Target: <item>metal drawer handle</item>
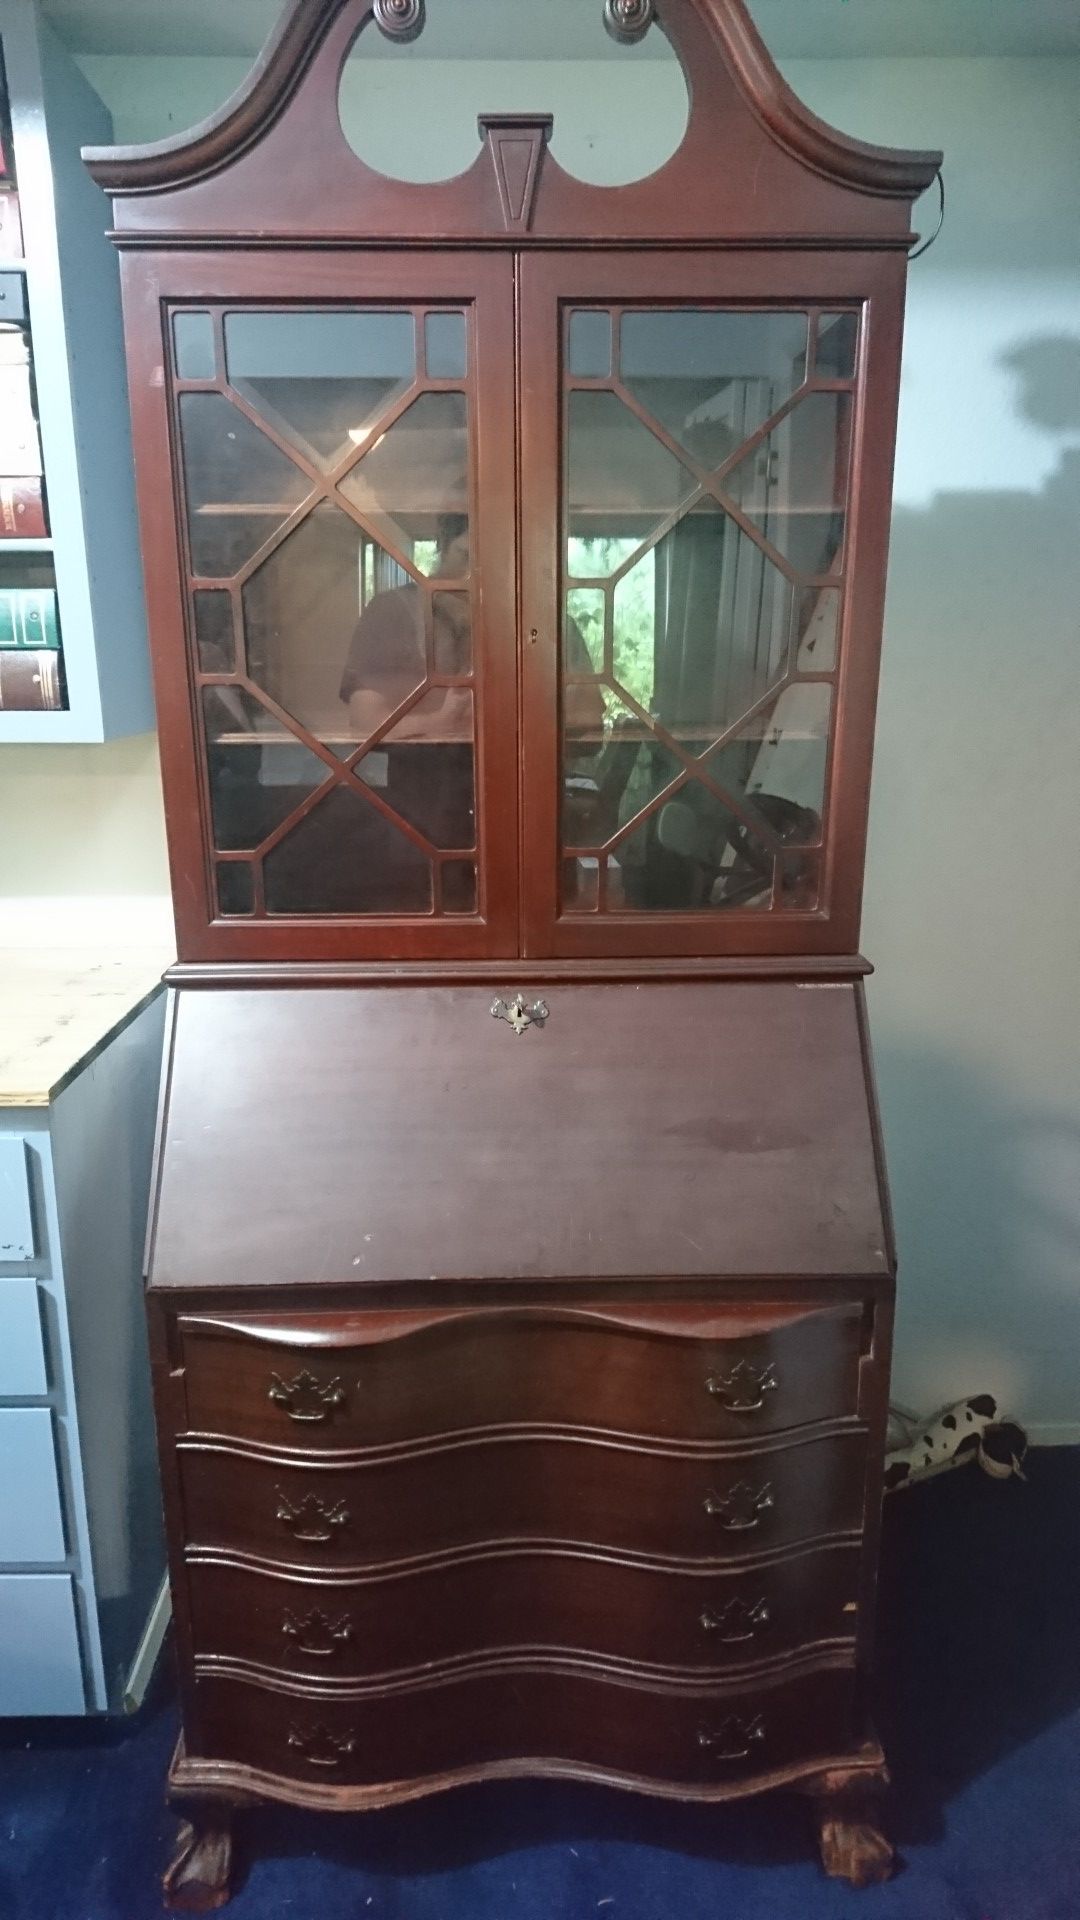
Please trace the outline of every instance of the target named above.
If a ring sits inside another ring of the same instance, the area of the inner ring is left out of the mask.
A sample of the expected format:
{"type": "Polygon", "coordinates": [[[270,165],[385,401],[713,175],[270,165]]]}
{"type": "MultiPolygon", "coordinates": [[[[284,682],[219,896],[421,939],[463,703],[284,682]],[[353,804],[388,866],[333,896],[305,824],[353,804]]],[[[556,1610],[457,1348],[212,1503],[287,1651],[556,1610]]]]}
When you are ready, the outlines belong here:
{"type": "Polygon", "coordinates": [[[718,1519],[725,1531],[749,1531],[760,1526],[763,1515],[774,1508],[774,1497],[770,1482],[755,1490],[746,1481],[739,1481],[723,1496],[710,1492],[705,1496],[704,1505],[706,1513],[718,1519]]]}
{"type": "Polygon", "coordinates": [[[753,1747],[765,1740],[765,1725],[761,1715],[748,1719],[733,1715],[728,1717],[715,1729],[700,1729],[698,1735],[698,1746],[714,1759],[720,1761],[739,1761],[749,1758],[753,1747]]]}
{"type": "Polygon", "coordinates": [[[707,1632],[716,1634],[723,1644],[733,1644],[749,1641],[770,1624],[771,1615],[764,1597],[754,1602],[744,1600],[738,1596],[733,1596],[718,1610],[704,1609],[700,1617],[701,1626],[707,1632]]]}
{"type": "Polygon", "coordinates": [[[493,1017],[505,1021],[519,1036],[534,1025],[542,1029],[550,1015],[550,1011],[544,1000],[538,1000],[528,1007],[520,991],[511,1002],[498,997],[489,1009],[493,1017]]]}
{"type": "Polygon", "coordinates": [[[725,1375],[714,1374],[705,1379],[706,1390],[717,1399],[726,1411],[737,1414],[754,1413],[763,1410],[766,1395],[777,1390],[779,1385],[774,1363],[768,1362],[758,1369],[745,1360],[741,1360],[725,1375]]]}
{"type": "Polygon", "coordinates": [[[292,1420],[303,1423],[321,1423],[331,1419],[335,1411],[345,1404],[346,1394],[340,1379],[336,1378],[323,1386],[309,1371],[303,1370],[291,1383],[285,1383],[277,1373],[272,1374],[268,1395],[269,1400],[283,1409],[292,1420]]]}
{"type": "Polygon", "coordinates": [[[324,1725],[319,1724],[307,1730],[290,1729],[287,1741],[288,1746],[299,1754],[309,1765],[327,1768],[335,1768],[355,1750],[356,1736],[351,1732],[338,1736],[333,1735],[324,1725]]]}
{"type": "Polygon", "coordinates": [[[315,1609],[303,1620],[299,1620],[287,1609],[283,1615],[282,1632],[287,1642],[292,1642],[296,1652],[320,1659],[337,1658],[352,1639],[352,1621],[346,1614],[332,1623],[321,1610],[315,1609]]]}
{"type": "Polygon", "coordinates": [[[313,1494],[309,1494],[297,1506],[277,1488],[278,1505],[275,1517],[301,1542],[322,1544],[330,1542],[334,1537],[335,1530],[343,1528],[348,1524],[349,1515],[343,1500],[331,1505],[324,1502],[313,1494]]]}

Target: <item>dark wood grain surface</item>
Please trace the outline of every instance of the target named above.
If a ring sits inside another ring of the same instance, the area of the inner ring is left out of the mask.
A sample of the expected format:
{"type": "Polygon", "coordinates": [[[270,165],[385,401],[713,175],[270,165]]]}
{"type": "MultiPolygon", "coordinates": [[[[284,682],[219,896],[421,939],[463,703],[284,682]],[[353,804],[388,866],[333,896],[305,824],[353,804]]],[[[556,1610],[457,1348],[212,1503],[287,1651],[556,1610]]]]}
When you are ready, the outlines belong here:
{"type": "Polygon", "coordinates": [[[768,1314],[684,1306],[496,1309],[483,1312],[230,1317],[184,1316],[180,1324],[189,1428],[279,1445],[339,1449],[494,1428],[569,1425],[587,1430],[707,1441],[741,1439],[858,1413],[862,1312],[855,1304],[803,1312],[779,1308],[768,1314]]]}
{"type": "Polygon", "coordinates": [[[677,1572],[592,1554],[523,1550],[462,1558],[426,1571],[361,1579],[251,1568],[222,1559],[189,1556],[187,1577],[197,1652],[316,1679],[423,1670],[432,1663],[459,1661],[486,1651],[564,1650],[653,1669],[694,1668],[716,1672],[780,1658],[815,1643],[855,1641],[859,1549],[855,1544],[806,1549],[746,1570],[706,1566],[677,1572]]]}
{"type": "Polygon", "coordinates": [[[178,1450],[186,1538],[193,1546],[220,1548],[295,1567],[364,1569],[452,1554],[468,1547],[523,1541],[577,1543],[647,1556],[722,1560],[835,1534],[849,1535],[861,1526],[867,1458],[865,1433],[855,1429],[795,1442],[782,1439],[716,1454],[704,1447],[689,1450],[537,1435],[481,1435],[457,1443],[427,1444],[350,1463],[332,1455],[257,1453],[233,1444],[181,1440],[178,1450]]]}
{"type": "Polygon", "coordinates": [[[883,1275],[890,1267],[854,988],[848,984],[729,983],[551,989],[547,1024],[519,1036],[491,1015],[491,994],[481,989],[182,993],[179,997],[151,1254],[155,1286],[622,1275],[883,1275]]]}
{"type": "Polygon", "coordinates": [[[528,1754],[695,1785],[726,1782],[844,1749],[852,1740],[854,1671],[848,1663],[810,1664],[803,1674],[722,1687],[638,1685],[571,1668],[537,1668],[525,1662],[429,1685],[383,1687],[349,1697],[293,1682],[258,1682],[240,1673],[199,1674],[193,1736],[203,1757],[238,1760],[296,1778],[359,1785],[436,1775],[444,1771],[528,1754]]]}

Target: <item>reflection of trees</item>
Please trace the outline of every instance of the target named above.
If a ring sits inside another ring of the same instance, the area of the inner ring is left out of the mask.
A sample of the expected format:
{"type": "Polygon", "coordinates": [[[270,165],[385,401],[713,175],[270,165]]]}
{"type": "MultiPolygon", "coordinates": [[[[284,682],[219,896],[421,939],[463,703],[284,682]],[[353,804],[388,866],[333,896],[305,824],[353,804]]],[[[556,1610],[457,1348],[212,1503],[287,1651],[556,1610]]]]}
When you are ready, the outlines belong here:
{"type": "MultiPolygon", "coordinates": [[[[648,709],[653,705],[656,637],[655,554],[651,549],[622,580],[616,589],[614,617],[616,676],[638,703],[648,709]]],[[[596,537],[569,540],[571,573],[576,577],[609,578],[636,552],[641,542],[634,538],[596,537]]],[[[602,596],[594,589],[585,588],[569,592],[569,611],[579,627],[596,672],[604,670],[604,613],[602,596]]]]}

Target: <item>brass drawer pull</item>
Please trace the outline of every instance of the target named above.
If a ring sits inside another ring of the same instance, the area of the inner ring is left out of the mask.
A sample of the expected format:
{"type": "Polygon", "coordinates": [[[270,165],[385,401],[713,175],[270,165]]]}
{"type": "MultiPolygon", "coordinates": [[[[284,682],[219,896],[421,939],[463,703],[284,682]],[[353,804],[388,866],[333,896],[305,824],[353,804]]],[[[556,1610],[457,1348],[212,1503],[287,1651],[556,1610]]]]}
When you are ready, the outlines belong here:
{"type": "Polygon", "coordinates": [[[315,1609],[303,1620],[298,1620],[289,1610],[285,1611],[282,1624],[282,1632],[287,1643],[292,1642],[296,1652],[320,1659],[337,1658],[352,1639],[352,1622],[345,1614],[333,1624],[321,1610],[315,1609]]]}
{"type": "Polygon", "coordinates": [[[275,1516],[300,1542],[322,1544],[332,1541],[336,1530],[344,1528],[348,1524],[349,1514],[343,1501],[327,1504],[312,1493],[298,1504],[293,1503],[277,1488],[278,1505],[275,1516]]]}
{"type": "Polygon", "coordinates": [[[698,1735],[698,1746],[715,1760],[733,1762],[748,1759],[754,1746],[765,1740],[765,1727],[761,1715],[749,1719],[733,1715],[728,1717],[715,1729],[700,1729],[698,1735]]]}
{"type": "Polygon", "coordinates": [[[745,1360],[740,1360],[726,1375],[714,1374],[705,1379],[706,1389],[726,1411],[737,1414],[748,1414],[762,1411],[766,1395],[777,1390],[779,1385],[774,1363],[768,1362],[757,1369],[745,1360]]]}
{"type": "Polygon", "coordinates": [[[734,1595],[718,1610],[704,1609],[700,1617],[701,1626],[707,1632],[716,1634],[723,1644],[734,1644],[749,1641],[770,1624],[771,1616],[764,1596],[755,1602],[746,1601],[734,1595]]]}
{"type": "Polygon", "coordinates": [[[339,1377],[324,1385],[305,1369],[291,1383],[285,1383],[277,1373],[272,1374],[268,1395],[270,1401],[283,1409],[292,1420],[310,1424],[321,1423],[331,1419],[335,1411],[345,1404],[346,1394],[339,1377]]]}
{"type": "Polygon", "coordinates": [[[544,1000],[538,1000],[528,1007],[520,991],[514,1000],[508,1001],[501,998],[496,999],[490,1008],[492,1016],[508,1023],[519,1036],[534,1025],[542,1029],[550,1015],[550,1011],[544,1000]]]}
{"type": "Polygon", "coordinates": [[[321,1723],[308,1730],[289,1729],[287,1745],[295,1751],[310,1765],[333,1769],[354,1752],[357,1738],[352,1732],[336,1737],[321,1723]]]}
{"type": "Polygon", "coordinates": [[[755,1490],[747,1482],[741,1481],[733,1486],[726,1495],[721,1496],[711,1492],[706,1495],[704,1505],[706,1513],[718,1519],[725,1530],[734,1532],[752,1530],[760,1526],[763,1515],[773,1509],[775,1500],[770,1482],[755,1490]]]}

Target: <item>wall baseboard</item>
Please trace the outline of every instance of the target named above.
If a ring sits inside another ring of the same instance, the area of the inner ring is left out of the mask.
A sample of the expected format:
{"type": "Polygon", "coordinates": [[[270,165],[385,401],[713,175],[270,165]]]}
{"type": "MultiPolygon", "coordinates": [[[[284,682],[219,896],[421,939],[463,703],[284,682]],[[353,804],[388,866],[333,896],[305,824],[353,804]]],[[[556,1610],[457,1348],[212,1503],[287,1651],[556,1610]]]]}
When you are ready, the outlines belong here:
{"type": "Polygon", "coordinates": [[[149,1615],[124,1686],[122,1705],[124,1713],[133,1714],[140,1708],[148,1690],[171,1618],[171,1597],[167,1575],[163,1580],[149,1615]]]}

